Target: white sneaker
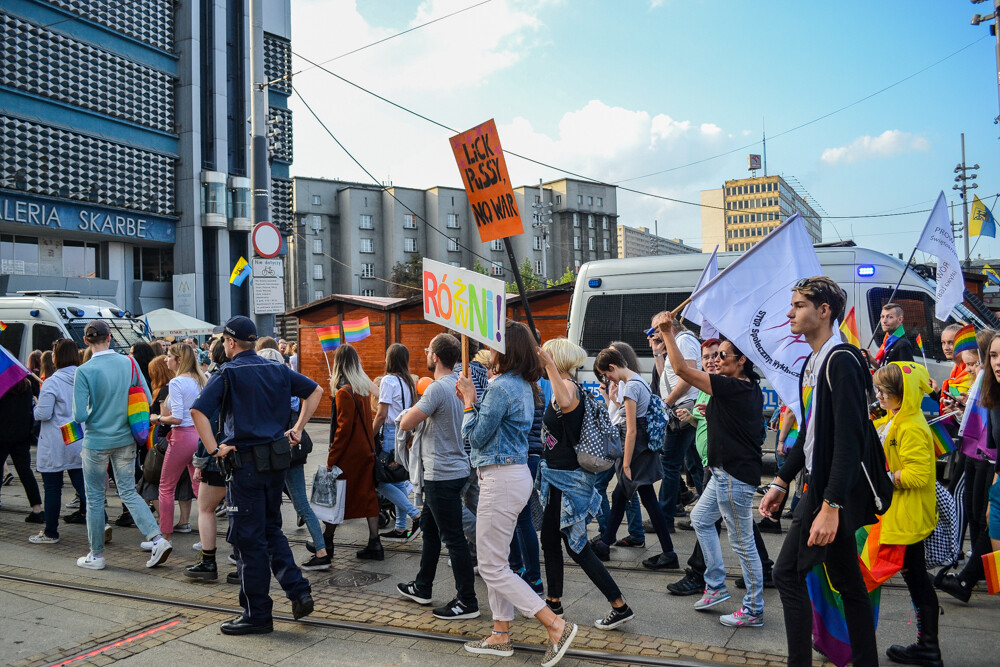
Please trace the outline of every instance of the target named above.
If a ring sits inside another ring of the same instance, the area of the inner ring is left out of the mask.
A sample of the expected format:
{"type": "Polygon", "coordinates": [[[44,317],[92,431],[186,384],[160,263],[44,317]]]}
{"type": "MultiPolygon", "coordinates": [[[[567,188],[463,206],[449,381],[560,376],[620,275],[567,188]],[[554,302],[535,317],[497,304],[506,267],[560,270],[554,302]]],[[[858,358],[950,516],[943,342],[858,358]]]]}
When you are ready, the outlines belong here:
{"type": "Polygon", "coordinates": [[[103,556],[96,556],[91,552],[86,556],[78,558],[76,563],[78,567],[95,570],[101,570],[105,568],[105,560],[103,556]]]}
{"type": "Polygon", "coordinates": [[[33,535],[28,538],[29,542],[36,544],[54,544],[59,542],[61,538],[52,538],[45,535],[44,531],[40,531],[37,535],[33,535]]]}
{"type": "Polygon", "coordinates": [[[172,546],[170,542],[161,538],[155,542],[152,548],[150,557],[146,564],[146,568],[152,568],[161,564],[166,561],[172,550],[172,546]]]}
{"type": "Polygon", "coordinates": [[[192,545],[192,549],[196,551],[201,551],[202,549],[202,544],[199,540],[199,542],[197,542],[192,545]]]}
{"type": "Polygon", "coordinates": [[[79,495],[72,500],[65,504],[65,507],[69,509],[76,509],[80,507],[81,499],[80,501],[79,495]]]}
{"type": "Polygon", "coordinates": [[[173,529],[175,533],[187,534],[192,532],[192,528],[190,523],[179,524],[175,525],[173,529]]]}
{"type": "Polygon", "coordinates": [[[106,544],[112,542],[112,528],[110,524],[106,524],[104,528],[104,543],[106,544]]]}
{"type": "Polygon", "coordinates": [[[150,541],[144,541],[140,543],[140,548],[144,551],[152,551],[154,546],[154,542],[150,541]]]}

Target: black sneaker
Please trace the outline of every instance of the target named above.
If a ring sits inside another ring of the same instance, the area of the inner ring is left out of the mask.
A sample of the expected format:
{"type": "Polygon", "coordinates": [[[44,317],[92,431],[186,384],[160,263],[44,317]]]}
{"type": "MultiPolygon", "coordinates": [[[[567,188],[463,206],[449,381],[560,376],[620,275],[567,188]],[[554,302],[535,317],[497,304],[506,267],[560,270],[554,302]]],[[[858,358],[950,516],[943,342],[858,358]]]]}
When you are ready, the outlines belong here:
{"type": "Polygon", "coordinates": [[[227,583],[236,585],[240,585],[241,583],[240,577],[238,571],[233,571],[228,574],[226,578],[227,583]]]}
{"type": "Polygon", "coordinates": [[[318,570],[327,570],[331,569],[331,559],[329,555],[323,557],[319,557],[314,554],[310,559],[300,564],[300,568],[307,571],[318,570]]]}
{"type": "Polygon", "coordinates": [[[415,582],[411,582],[409,583],[401,583],[397,585],[398,592],[402,595],[421,605],[430,605],[432,601],[431,596],[422,594],[416,589],[415,582]]]}
{"type": "Polygon", "coordinates": [[[678,581],[667,585],[667,589],[670,594],[680,596],[688,596],[702,593],[705,588],[705,584],[704,579],[689,568],[685,570],[685,577],[678,581]]]}
{"type": "Polygon", "coordinates": [[[407,541],[412,540],[418,536],[421,530],[421,525],[420,516],[418,516],[413,519],[413,522],[411,528],[407,535],[407,541]]]}
{"type": "Polygon", "coordinates": [[[679,569],[679,561],[675,551],[669,554],[663,553],[646,559],[642,561],[643,566],[649,569],[679,569]]]}
{"type": "Polygon", "coordinates": [[[218,579],[218,570],[216,561],[213,559],[210,561],[203,558],[199,562],[194,565],[187,567],[184,572],[185,576],[193,579],[214,580],[218,579]]]}
{"type": "Polygon", "coordinates": [[[560,601],[554,601],[546,598],[545,602],[548,608],[555,614],[560,617],[564,617],[564,609],[560,601]]]}
{"type": "Polygon", "coordinates": [[[40,512],[31,512],[26,516],[25,521],[26,523],[39,524],[44,524],[44,516],[43,512],[39,511],[40,512]]]}
{"type": "Polygon", "coordinates": [[[114,522],[116,526],[123,527],[131,527],[136,525],[131,515],[128,511],[124,511],[114,522]]]}
{"type": "Polygon", "coordinates": [[[408,538],[408,532],[405,530],[393,529],[393,530],[379,534],[379,537],[383,539],[404,540],[408,538]]]}
{"type": "Polygon", "coordinates": [[[622,625],[635,617],[634,613],[626,604],[619,608],[612,608],[605,618],[595,621],[595,627],[607,630],[614,629],[622,625]]]}
{"type": "Polygon", "coordinates": [[[303,515],[299,514],[300,515],[297,515],[296,523],[296,527],[299,528],[305,525],[305,519],[303,515]]]}
{"type": "Polygon", "coordinates": [[[477,602],[466,603],[461,601],[456,598],[447,604],[433,610],[433,615],[437,618],[447,620],[458,620],[479,618],[480,612],[477,602]]]}
{"type": "Polygon", "coordinates": [[[598,559],[604,562],[608,562],[610,559],[610,547],[601,540],[591,541],[591,544],[593,550],[598,559]]]}
{"type": "Polygon", "coordinates": [[[86,515],[77,510],[77,511],[71,513],[63,516],[63,521],[67,524],[86,524],[86,515]]]}
{"type": "Polygon", "coordinates": [[[758,522],[758,528],[761,533],[768,533],[781,534],[782,532],[780,521],[765,517],[758,522]]]}

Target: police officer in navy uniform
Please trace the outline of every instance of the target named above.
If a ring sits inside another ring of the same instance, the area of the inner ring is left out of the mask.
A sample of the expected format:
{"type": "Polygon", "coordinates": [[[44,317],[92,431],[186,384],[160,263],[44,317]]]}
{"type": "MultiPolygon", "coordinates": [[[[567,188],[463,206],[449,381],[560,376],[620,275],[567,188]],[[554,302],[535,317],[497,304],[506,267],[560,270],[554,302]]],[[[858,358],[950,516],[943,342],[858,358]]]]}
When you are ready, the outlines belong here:
{"type": "Polygon", "coordinates": [[[280,506],[290,455],[289,447],[298,443],[304,428],[320,401],[323,391],[315,382],[281,364],[276,364],[257,355],[254,349],[257,334],[255,324],[248,317],[236,316],[214,331],[222,334],[225,353],[229,361],[208,382],[190,410],[194,424],[207,451],[220,459],[220,466],[229,473],[226,502],[229,516],[228,541],[234,546],[240,577],[240,602],[244,614],[222,624],[221,631],[228,635],[262,634],[273,631],[269,567],[292,603],[293,616],[296,620],[313,612],[310,583],[302,576],[281,528],[280,506]],[[296,424],[289,430],[290,400],[293,395],[302,399],[302,407],[296,424]],[[208,417],[220,411],[221,444],[212,430],[208,417]]]}

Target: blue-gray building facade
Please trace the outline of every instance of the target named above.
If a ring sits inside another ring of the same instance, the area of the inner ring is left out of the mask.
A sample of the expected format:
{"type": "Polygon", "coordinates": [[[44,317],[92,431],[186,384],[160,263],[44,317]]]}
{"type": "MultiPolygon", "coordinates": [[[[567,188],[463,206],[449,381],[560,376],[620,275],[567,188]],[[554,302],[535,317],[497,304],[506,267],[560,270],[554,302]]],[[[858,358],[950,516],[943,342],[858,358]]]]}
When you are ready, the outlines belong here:
{"type": "MultiPolygon", "coordinates": [[[[136,3],[111,0],[5,0],[0,6],[0,139],[0,295],[28,289],[63,289],[106,298],[136,314],[174,305],[175,275],[195,292],[180,308],[201,319],[219,323],[234,314],[250,314],[249,282],[238,288],[228,284],[231,269],[240,256],[250,258],[250,117],[249,0],[145,0],[136,3]]],[[[292,139],[291,113],[288,109],[290,62],[290,0],[269,0],[264,3],[265,62],[268,90],[271,155],[272,220],[281,227],[290,223],[292,139]]]]}

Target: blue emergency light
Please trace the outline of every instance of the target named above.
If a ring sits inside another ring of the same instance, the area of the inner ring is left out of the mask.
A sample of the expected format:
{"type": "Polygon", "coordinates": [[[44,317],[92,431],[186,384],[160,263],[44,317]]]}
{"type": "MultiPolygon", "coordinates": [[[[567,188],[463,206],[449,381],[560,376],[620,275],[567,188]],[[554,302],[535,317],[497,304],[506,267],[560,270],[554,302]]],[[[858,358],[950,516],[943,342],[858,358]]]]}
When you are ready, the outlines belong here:
{"type": "Polygon", "coordinates": [[[595,278],[593,279],[589,279],[588,284],[588,288],[599,288],[603,281],[599,278],[595,278]]]}
{"type": "Polygon", "coordinates": [[[872,265],[859,265],[857,268],[857,275],[860,277],[870,277],[874,276],[875,272],[875,267],[872,265]]]}

